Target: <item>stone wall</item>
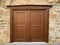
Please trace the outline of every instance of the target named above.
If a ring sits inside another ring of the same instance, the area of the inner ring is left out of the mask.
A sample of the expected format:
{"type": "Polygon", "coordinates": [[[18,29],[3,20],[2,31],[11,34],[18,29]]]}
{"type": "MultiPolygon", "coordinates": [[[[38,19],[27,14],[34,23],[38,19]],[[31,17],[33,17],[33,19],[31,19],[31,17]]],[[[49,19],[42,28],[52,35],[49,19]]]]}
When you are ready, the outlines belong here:
{"type": "MultiPolygon", "coordinates": [[[[6,0],[1,2],[0,0],[0,43],[9,43],[10,41],[10,9],[5,6],[9,5],[15,5],[28,4],[45,4],[43,5],[47,4],[47,5],[55,1],[56,0],[6,0]]],[[[49,43],[60,43],[60,6],[56,6],[58,5],[54,6],[50,9],[50,12],[49,15],[50,13],[49,18],[49,43]]]]}

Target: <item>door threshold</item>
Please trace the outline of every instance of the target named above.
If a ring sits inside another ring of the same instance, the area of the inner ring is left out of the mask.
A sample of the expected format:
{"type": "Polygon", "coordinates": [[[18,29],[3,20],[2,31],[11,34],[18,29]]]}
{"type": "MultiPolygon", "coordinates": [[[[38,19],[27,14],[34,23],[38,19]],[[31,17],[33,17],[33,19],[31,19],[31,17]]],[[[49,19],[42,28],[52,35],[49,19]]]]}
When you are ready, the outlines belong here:
{"type": "Polygon", "coordinates": [[[45,42],[12,42],[15,43],[47,43],[45,42]]]}

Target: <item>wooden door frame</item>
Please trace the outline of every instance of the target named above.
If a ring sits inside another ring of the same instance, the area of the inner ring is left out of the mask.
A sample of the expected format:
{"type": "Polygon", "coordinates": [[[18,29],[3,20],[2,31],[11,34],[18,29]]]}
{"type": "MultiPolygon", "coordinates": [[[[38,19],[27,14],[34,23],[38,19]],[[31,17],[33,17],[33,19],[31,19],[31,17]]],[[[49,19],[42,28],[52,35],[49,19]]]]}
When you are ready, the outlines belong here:
{"type": "Polygon", "coordinates": [[[14,34],[13,29],[14,31],[13,26],[13,20],[14,22],[13,17],[14,19],[13,14],[13,10],[20,9],[43,9],[47,11],[46,14],[48,15],[48,19],[46,20],[48,20],[47,24],[48,22],[48,25],[45,25],[47,26],[47,31],[48,35],[47,33],[48,37],[47,35],[47,42],[49,42],[48,39],[49,33],[48,32],[50,31],[48,29],[50,28],[48,27],[49,25],[49,9],[53,6],[51,5],[14,5],[12,6],[6,6],[10,8],[10,42],[13,42],[13,37],[14,39],[13,34],[14,34]]]}

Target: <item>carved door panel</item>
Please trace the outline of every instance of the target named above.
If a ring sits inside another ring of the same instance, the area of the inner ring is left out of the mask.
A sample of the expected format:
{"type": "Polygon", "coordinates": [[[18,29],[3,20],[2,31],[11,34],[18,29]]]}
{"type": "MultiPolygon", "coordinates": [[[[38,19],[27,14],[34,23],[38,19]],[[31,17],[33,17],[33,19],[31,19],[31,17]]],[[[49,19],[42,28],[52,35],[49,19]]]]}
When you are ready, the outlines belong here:
{"type": "MultiPolygon", "coordinates": [[[[43,37],[47,35],[44,33],[45,31],[44,26],[45,28],[45,11],[43,10],[33,10],[32,8],[30,16],[30,41],[35,42],[36,41],[37,42],[41,42],[45,41],[46,39],[47,38],[43,37]],[[45,38],[45,40],[43,39],[45,38]]],[[[47,15],[46,14],[46,16],[47,16],[47,15]]],[[[47,31],[46,32],[47,34],[47,31]]]]}
{"type": "Polygon", "coordinates": [[[14,36],[13,34],[14,40],[14,41],[18,41],[23,42],[21,41],[25,42],[23,41],[28,41],[28,27],[27,29],[28,25],[28,22],[27,24],[29,12],[28,10],[16,10],[12,13],[15,13],[13,14],[13,18],[14,30],[13,28],[14,32],[13,30],[14,34],[13,32],[14,36]]]}

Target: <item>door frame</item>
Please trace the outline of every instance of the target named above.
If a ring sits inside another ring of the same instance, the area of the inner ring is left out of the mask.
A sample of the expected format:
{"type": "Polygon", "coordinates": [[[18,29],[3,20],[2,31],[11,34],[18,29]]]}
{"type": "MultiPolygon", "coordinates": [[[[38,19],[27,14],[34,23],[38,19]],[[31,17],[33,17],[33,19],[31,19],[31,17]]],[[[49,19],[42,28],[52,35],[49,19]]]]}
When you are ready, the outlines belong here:
{"type": "Polygon", "coordinates": [[[49,42],[48,39],[49,33],[49,29],[48,31],[49,27],[48,28],[49,24],[49,9],[53,6],[51,5],[15,5],[11,6],[6,6],[10,8],[10,42],[13,42],[13,37],[14,39],[13,34],[14,34],[13,29],[14,31],[13,26],[13,20],[14,22],[13,17],[14,19],[13,15],[13,11],[16,9],[42,9],[48,12],[45,13],[48,15],[48,20],[47,18],[48,22],[47,21],[48,25],[46,25],[47,27],[47,41],[45,42],[49,42]]]}

